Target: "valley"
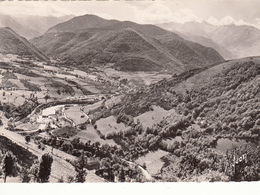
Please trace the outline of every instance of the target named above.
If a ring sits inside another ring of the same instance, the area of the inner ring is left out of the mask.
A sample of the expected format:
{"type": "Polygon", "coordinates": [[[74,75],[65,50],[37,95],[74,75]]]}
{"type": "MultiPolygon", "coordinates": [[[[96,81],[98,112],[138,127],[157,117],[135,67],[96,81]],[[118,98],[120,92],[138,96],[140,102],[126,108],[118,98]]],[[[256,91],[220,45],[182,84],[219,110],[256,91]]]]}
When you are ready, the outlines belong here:
{"type": "Polygon", "coordinates": [[[260,57],[256,56],[229,60],[225,60],[217,50],[186,39],[177,34],[153,25],[139,24],[127,21],[109,20],[93,15],[78,16],[53,26],[43,34],[28,41],[8,27],[0,29],[0,124],[0,161],[4,163],[11,151],[15,164],[14,171],[8,175],[0,169],[0,182],[67,182],[176,182],[259,181],[260,153],[259,143],[260,127],[260,57]],[[47,180],[40,180],[39,164],[44,161],[43,156],[52,159],[51,171],[47,180]]]}

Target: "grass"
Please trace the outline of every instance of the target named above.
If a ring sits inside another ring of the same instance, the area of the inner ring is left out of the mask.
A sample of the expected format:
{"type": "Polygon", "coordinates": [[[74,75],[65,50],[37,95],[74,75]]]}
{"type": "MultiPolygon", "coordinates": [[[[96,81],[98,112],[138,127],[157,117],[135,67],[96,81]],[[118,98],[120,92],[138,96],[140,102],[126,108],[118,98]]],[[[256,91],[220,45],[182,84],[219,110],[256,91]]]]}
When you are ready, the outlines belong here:
{"type": "Polygon", "coordinates": [[[171,76],[170,74],[154,72],[133,72],[135,73],[129,72],[119,71],[112,68],[108,68],[104,69],[104,71],[108,76],[112,77],[116,77],[120,75],[120,79],[126,79],[130,81],[139,81],[141,85],[142,84],[149,85],[153,83],[155,83],[165,78],[170,78],[171,76]]]}
{"type": "Polygon", "coordinates": [[[102,106],[102,102],[100,101],[96,103],[90,105],[84,106],[84,110],[83,108],[84,113],[88,114],[89,112],[98,108],[102,106]]]}
{"type": "Polygon", "coordinates": [[[112,106],[120,102],[123,96],[122,95],[120,96],[116,96],[109,99],[105,101],[105,106],[108,108],[114,107],[112,106]]]}
{"type": "Polygon", "coordinates": [[[78,130],[75,128],[68,126],[63,127],[58,129],[53,130],[52,133],[54,136],[68,138],[74,136],[78,133],[78,130]]]}
{"type": "Polygon", "coordinates": [[[160,150],[159,150],[155,152],[151,152],[144,156],[136,160],[136,163],[140,164],[142,166],[145,162],[147,169],[147,170],[150,174],[154,175],[158,173],[160,173],[161,168],[163,167],[164,163],[160,158],[168,154],[167,152],[160,150]]]}
{"type": "Polygon", "coordinates": [[[73,120],[76,125],[84,123],[88,121],[88,117],[80,111],[80,110],[82,106],[72,106],[70,107],[66,110],[65,108],[65,113],[68,118],[72,120],[73,120]]]}
{"type": "Polygon", "coordinates": [[[80,138],[81,141],[84,142],[90,141],[95,142],[100,142],[103,146],[103,144],[107,144],[113,146],[118,145],[112,140],[105,140],[100,138],[97,132],[92,125],[88,125],[86,130],[80,131],[73,137],[71,137],[71,139],[76,138],[80,138]]]}
{"type": "Polygon", "coordinates": [[[134,119],[136,123],[139,119],[144,128],[151,127],[154,125],[152,124],[159,124],[163,119],[165,117],[171,114],[175,114],[176,113],[174,109],[168,111],[158,106],[153,106],[153,111],[149,111],[145,113],[134,118],[134,119]]]}
{"type": "Polygon", "coordinates": [[[22,124],[16,127],[16,129],[21,129],[26,131],[29,130],[35,130],[39,128],[40,124],[36,124],[26,123],[27,124],[22,124]]]}
{"type": "Polygon", "coordinates": [[[18,89],[25,89],[28,87],[25,87],[25,86],[21,80],[13,79],[9,79],[9,81],[10,81],[16,85],[18,89]]]}
{"type": "Polygon", "coordinates": [[[103,118],[101,119],[96,122],[97,125],[97,129],[102,133],[100,134],[107,135],[109,133],[114,132],[125,131],[129,129],[131,127],[126,127],[125,124],[121,123],[117,123],[116,121],[116,117],[112,116],[109,117],[105,118],[103,118]]]}

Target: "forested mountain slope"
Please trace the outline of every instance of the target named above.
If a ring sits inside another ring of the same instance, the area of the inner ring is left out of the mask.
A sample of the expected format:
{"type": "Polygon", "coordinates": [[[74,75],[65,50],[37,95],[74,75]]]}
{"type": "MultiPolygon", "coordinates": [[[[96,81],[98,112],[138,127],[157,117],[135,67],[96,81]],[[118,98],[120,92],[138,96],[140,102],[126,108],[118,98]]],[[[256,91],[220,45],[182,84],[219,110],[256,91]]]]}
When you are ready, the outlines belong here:
{"type": "Polygon", "coordinates": [[[127,21],[106,20],[93,15],[84,15],[72,19],[64,23],[59,24],[51,28],[43,35],[32,40],[32,43],[48,56],[65,60],[67,63],[82,67],[91,66],[102,66],[108,64],[112,64],[117,69],[127,71],[169,71],[177,73],[183,72],[189,69],[206,66],[215,63],[223,62],[224,60],[220,54],[213,49],[188,41],[173,33],[153,25],[142,25],[127,21]]]}

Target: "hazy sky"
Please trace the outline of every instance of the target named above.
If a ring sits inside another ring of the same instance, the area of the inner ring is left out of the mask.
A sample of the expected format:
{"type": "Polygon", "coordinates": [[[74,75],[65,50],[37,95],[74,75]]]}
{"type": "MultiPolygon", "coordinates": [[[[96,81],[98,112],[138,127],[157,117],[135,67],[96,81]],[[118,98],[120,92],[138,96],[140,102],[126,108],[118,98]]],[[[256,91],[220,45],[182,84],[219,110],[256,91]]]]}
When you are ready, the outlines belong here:
{"type": "Polygon", "coordinates": [[[22,1],[15,0],[11,1],[5,1],[0,3],[0,14],[8,14],[12,15],[17,14],[25,14],[46,16],[47,15],[61,16],[71,14],[76,15],[91,14],[95,14],[108,19],[129,20],[140,23],[149,23],[178,22],[182,23],[189,21],[203,21],[203,20],[216,25],[227,24],[231,24],[233,23],[238,25],[245,24],[252,24],[260,28],[260,0],[152,0],[119,0],[121,1],[114,0],[100,1],[96,0],[88,1],[60,1],[62,0],[54,1],[22,1]]]}

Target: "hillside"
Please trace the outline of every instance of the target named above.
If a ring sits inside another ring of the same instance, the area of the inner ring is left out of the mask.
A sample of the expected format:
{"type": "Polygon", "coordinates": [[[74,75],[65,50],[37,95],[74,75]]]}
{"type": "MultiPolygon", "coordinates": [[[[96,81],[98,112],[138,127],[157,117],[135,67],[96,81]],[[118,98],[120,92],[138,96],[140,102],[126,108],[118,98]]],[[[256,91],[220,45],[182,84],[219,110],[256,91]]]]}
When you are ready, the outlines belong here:
{"type": "MultiPolygon", "coordinates": [[[[10,131],[0,128],[5,136],[13,134],[12,140],[18,142],[14,137],[19,137],[19,143],[27,147],[23,135],[28,134],[32,135],[32,141],[28,144],[38,157],[54,148],[54,154],[58,155],[52,169],[53,182],[65,175],[74,176],[74,161],[69,160],[85,155],[86,159],[87,177],[92,173],[97,175],[110,182],[181,181],[259,181],[260,177],[259,172],[260,163],[259,152],[259,93],[260,57],[252,57],[243,59],[233,60],[194,69],[168,77],[148,86],[143,85],[137,88],[128,85],[128,80],[116,77],[109,77],[105,81],[105,73],[100,69],[89,68],[87,72],[80,71],[68,66],[64,67],[62,62],[54,64],[43,65],[36,62],[23,61],[1,62],[1,79],[17,85],[17,91],[6,91],[1,100],[0,108],[6,118],[13,118],[15,122],[8,125],[10,131]],[[236,172],[232,170],[233,159],[240,157],[246,153],[246,161],[240,162],[236,172]]],[[[142,59],[148,52],[163,51],[153,56],[166,60],[170,60],[171,53],[164,51],[163,43],[179,45],[166,35],[160,36],[156,39],[135,30],[128,28],[120,30],[116,33],[112,32],[98,36],[102,41],[94,39],[88,43],[93,47],[103,48],[100,53],[109,55],[116,51],[120,51],[121,56],[125,50],[130,55],[139,55],[135,52],[139,47],[142,59]],[[122,39],[130,43],[129,39],[139,43],[121,47],[122,39]]],[[[189,47],[200,52],[201,46],[196,44],[189,47]]]]}
{"type": "Polygon", "coordinates": [[[208,65],[216,63],[221,61],[222,56],[215,51],[214,49],[207,47],[205,47],[199,44],[181,39],[177,39],[171,35],[164,35],[166,36],[162,36],[158,37],[158,39],[162,44],[166,46],[172,55],[173,55],[179,60],[185,64],[190,65],[192,64],[194,66],[191,68],[203,67],[203,65],[208,65]]]}
{"type": "Polygon", "coordinates": [[[67,21],[56,25],[49,29],[48,30],[46,33],[55,33],[67,31],[73,31],[82,29],[93,28],[98,28],[115,24],[119,22],[120,21],[114,20],[106,20],[97,16],[88,14],[86,15],[75,17],[67,21]]]}
{"type": "Polygon", "coordinates": [[[229,25],[225,26],[222,26],[224,27],[218,29],[212,33],[212,39],[216,41],[218,40],[219,43],[223,45],[233,53],[237,55],[238,57],[257,56],[260,54],[260,30],[252,26],[248,26],[244,25],[242,26],[229,25]]]}
{"type": "MultiPolygon", "coordinates": [[[[148,105],[154,104],[159,105],[164,108],[168,110],[175,107],[185,101],[187,95],[189,96],[193,95],[194,97],[192,99],[196,98],[203,99],[202,96],[208,95],[209,100],[214,97],[211,95],[216,91],[215,95],[219,94],[216,92],[222,88],[221,90],[227,91],[231,90],[233,85],[236,89],[240,84],[242,88],[243,83],[249,81],[244,78],[252,79],[259,74],[259,57],[254,58],[248,58],[230,61],[202,68],[200,68],[185,72],[177,76],[173,76],[169,79],[161,81],[153,85],[139,93],[132,96],[126,97],[127,101],[125,99],[124,101],[129,103],[129,105],[125,104],[124,106],[126,113],[135,116],[141,113],[145,112],[146,109],[150,109],[148,105]],[[231,71],[234,69],[233,72],[239,71],[236,67],[251,68],[248,70],[248,75],[243,76],[243,70],[236,76],[240,78],[231,78],[231,75],[227,75],[228,78],[221,84],[225,84],[225,88],[217,83],[216,85],[216,78],[218,78],[218,82],[221,82],[221,79],[225,77],[226,72],[231,71]],[[130,102],[133,97],[134,102],[130,102]],[[235,82],[231,81],[235,79],[235,82]],[[214,90],[211,92],[209,91],[214,90]]],[[[258,83],[260,79],[256,79],[256,83],[258,83]]],[[[245,88],[246,91],[250,89],[245,88]]],[[[189,108],[190,112],[193,111],[189,108]]]]}
{"type": "Polygon", "coordinates": [[[49,59],[36,48],[24,38],[19,35],[16,33],[11,29],[7,27],[5,28],[1,28],[0,31],[0,43],[1,41],[0,49],[0,53],[5,54],[16,54],[22,56],[28,56],[38,58],[42,60],[46,60],[49,59]]]}
{"type": "Polygon", "coordinates": [[[214,41],[209,38],[208,38],[201,36],[194,35],[189,33],[185,34],[175,31],[173,31],[177,34],[187,40],[190,41],[197,43],[206,47],[209,47],[215,49],[223,58],[227,60],[233,59],[236,57],[233,54],[222,45],[214,41]]]}
{"type": "Polygon", "coordinates": [[[52,16],[47,17],[39,16],[32,16],[22,15],[16,16],[0,15],[0,27],[8,27],[12,29],[17,33],[23,37],[27,38],[25,39],[30,39],[39,36],[43,34],[51,27],[59,23],[63,22],[72,18],[73,16],[56,17],[52,16]]]}
{"type": "MultiPolygon", "coordinates": [[[[201,69],[197,69],[169,79],[161,81],[147,89],[123,98],[121,102],[113,107],[109,112],[113,113],[127,124],[131,123],[131,117],[138,118],[148,118],[150,113],[155,109],[154,105],[158,106],[172,113],[167,116],[159,123],[155,123],[155,119],[151,118],[151,126],[147,128],[142,126],[138,128],[136,126],[126,133],[116,133],[112,134],[107,138],[116,140],[123,145],[127,145],[127,148],[138,147],[148,148],[151,151],[163,150],[169,153],[162,158],[165,163],[161,171],[157,176],[165,181],[256,181],[260,179],[259,170],[259,165],[260,161],[259,156],[259,115],[260,57],[248,58],[222,63],[201,69]],[[231,150],[233,144],[237,146],[232,149],[237,156],[241,155],[247,150],[249,159],[246,165],[240,166],[235,173],[231,171],[230,163],[234,160],[228,154],[231,150]],[[229,142],[228,145],[221,145],[223,142],[229,142]],[[250,173],[246,171],[250,169],[250,173]]],[[[104,110],[100,113],[106,113],[109,111],[104,110]]],[[[154,118],[159,118],[155,114],[154,118]]]]}
{"type": "Polygon", "coordinates": [[[203,44],[201,38],[198,37],[203,37],[211,40],[216,43],[219,47],[212,47],[215,49],[221,54],[226,51],[221,48],[223,47],[230,52],[225,57],[223,54],[222,56],[227,59],[234,58],[239,58],[251,56],[258,56],[260,49],[260,30],[252,26],[243,25],[241,26],[232,25],[214,26],[205,22],[200,23],[196,22],[188,22],[183,24],[175,23],[170,23],[158,24],[160,27],[171,31],[180,33],[185,35],[182,37],[191,37],[187,40],[192,40],[198,43],[203,44]]]}
{"type": "Polygon", "coordinates": [[[89,65],[105,65],[108,63],[113,64],[116,69],[132,71],[155,71],[162,70],[173,71],[179,73],[192,68],[205,66],[214,63],[222,62],[224,59],[214,50],[186,40],[175,34],[152,25],[142,25],[127,21],[123,22],[112,20],[106,20],[96,16],[89,15],[76,17],[64,23],[59,24],[51,28],[42,36],[32,39],[31,42],[45,54],[55,58],[59,58],[65,60],[69,63],[80,64],[84,66],[89,65]],[[171,45],[166,41],[171,39],[171,45]]]}

